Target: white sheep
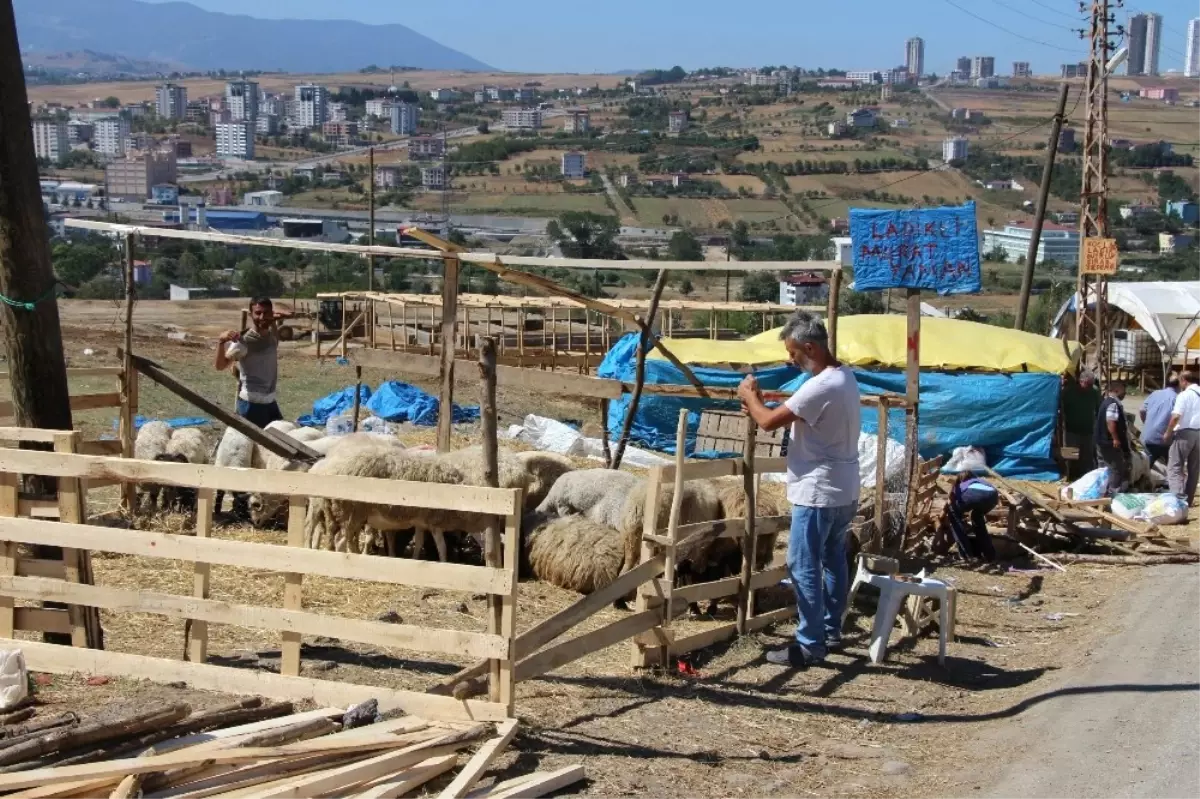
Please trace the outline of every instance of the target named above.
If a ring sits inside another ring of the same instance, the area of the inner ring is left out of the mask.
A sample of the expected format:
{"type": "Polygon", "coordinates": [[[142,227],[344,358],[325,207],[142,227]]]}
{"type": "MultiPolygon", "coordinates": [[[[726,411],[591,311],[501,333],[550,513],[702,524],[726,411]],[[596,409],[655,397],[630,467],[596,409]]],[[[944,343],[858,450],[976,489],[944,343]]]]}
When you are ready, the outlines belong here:
{"type": "MultiPolygon", "coordinates": [[[[224,432],[219,442],[212,462],[217,466],[233,468],[251,468],[254,450],[254,443],[246,436],[232,427],[227,427],[224,432]]],[[[225,491],[221,489],[216,492],[214,511],[221,512],[225,491]]]]}
{"type": "MultiPolygon", "coordinates": [[[[211,450],[204,432],[196,428],[183,428],[174,431],[167,444],[166,451],[155,457],[156,461],[196,464],[207,464],[211,450]]],[[[195,488],[176,486],[163,487],[163,505],[181,512],[195,512],[197,493],[195,488]]]]}
{"type": "MultiPolygon", "coordinates": [[[[171,437],[171,427],[165,422],[155,420],[144,423],[137,432],[134,445],[134,458],[140,460],[157,460],[159,456],[165,453],[171,437]]],[[[141,508],[143,497],[148,498],[151,512],[156,511],[162,486],[150,483],[137,485],[136,510],[141,508]]]]}
{"type": "Polygon", "coordinates": [[[569,471],[555,481],[540,504],[536,508],[535,513],[544,520],[576,514],[588,516],[592,521],[614,528],[618,528],[625,499],[640,482],[640,478],[628,472],[600,468],[569,471]]]}
{"type": "MultiPolygon", "coordinates": [[[[309,447],[323,456],[336,452],[341,453],[364,447],[383,446],[403,450],[404,446],[397,438],[382,434],[358,433],[341,436],[325,436],[305,442],[309,447]]],[[[277,521],[287,501],[287,496],[275,494],[253,493],[249,499],[249,511],[252,524],[259,527],[269,526],[277,521]]],[[[312,465],[304,461],[283,459],[276,455],[267,452],[268,457],[263,459],[267,465],[261,467],[285,471],[308,471],[312,465]]],[[[301,428],[288,434],[293,436],[307,428],[301,428]]]]}

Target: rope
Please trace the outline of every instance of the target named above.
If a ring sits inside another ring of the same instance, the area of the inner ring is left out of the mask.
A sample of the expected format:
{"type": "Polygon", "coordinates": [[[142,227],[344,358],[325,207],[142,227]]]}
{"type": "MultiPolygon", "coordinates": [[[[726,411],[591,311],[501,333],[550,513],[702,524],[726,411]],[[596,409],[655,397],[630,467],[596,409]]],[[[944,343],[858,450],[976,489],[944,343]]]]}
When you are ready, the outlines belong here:
{"type": "Polygon", "coordinates": [[[55,281],[46,292],[31,302],[23,302],[15,300],[0,293],[0,301],[11,307],[22,309],[26,311],[33,311],[37,304],[55,295],[59,282],[55,281]]]}

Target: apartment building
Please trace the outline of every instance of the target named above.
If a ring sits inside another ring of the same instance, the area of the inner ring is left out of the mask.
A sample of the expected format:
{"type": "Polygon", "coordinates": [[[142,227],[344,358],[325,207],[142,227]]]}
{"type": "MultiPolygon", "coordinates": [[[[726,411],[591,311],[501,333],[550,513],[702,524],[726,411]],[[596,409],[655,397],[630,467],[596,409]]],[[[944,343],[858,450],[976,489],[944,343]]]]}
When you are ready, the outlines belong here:
{"type": "MultiPolygon", "coordinates": [[[[1068,267],[1077,266],[1079,256],[1079,231],[1073,227],[1050,223],[1044,223],[1035,259],[1038,264],[1051,260],[1068,267]]],[[[1006,261],[1014,262],[1027,255],[1032,235],[1032,222],[1010,222],[1001,229],[984,230],[982,248],[983,253],[1002,252],[1006,261]]]]}
{"type": "Polygon", "coordinates": [[[111,162],[105,168],[105,182],[106,194],[111,198],[140,202],[152,197],[153,186],[176,183],[177,177],[177,162],[173,148],[151,151],[139,151],[131,152],[129,157],[111,162]]]}
{"type": "Polygon", "coordinates": [[[323,137],[328,143],[338,147],[349,147],[359,139],[359,126],[357,122],[351,121],[328,121],[323,124],[321,129],[323,137]]]}
{"type": "Polygon", "coordinates": [[[1013,62],[1012,71],[1012,77],[1017,78],[1029,78],[1033,75],[1030,62],[1026,61],[1018,61],[1013,62]]]}
{"type": "Polygon", "coordinates": [[[408,141],[408,154],[410,160],[429,160],[442,157],[444,150],[444,140],[437,136],[413,136],[408,141]]]}
{"type": "Polygon", "coordinates": [[[906,41],[906,61],[905,65],[909,74],[915,79],[919,81],[920,77],[924,74],[924,42],[922,38],[918,37],[912,37],[906,41]]]}
{"type": "Polygon", "coordinates": [[[956,160],[962,160],[967,158],[968,152],[968,143],[966,139],[961,137],[949,137],[944,140],[942,153],[943,161],[947,163],[956,160]]]}
{"type": "Polygon", "coordinates": [[[94,127],[93,123],[79,120],[69,120],[67,123],[67,130],[69,147],[93,141],[94,127]]]}
{"type": "Polygon", "coordinates": [[[329,102],[327,105],[327,122],[343,122],[349,119],[347,106],[343,103],[339,102],[329,102]]]}
{"type": "Polygon", "coordinates": [[[970,76],[972,79],[989,78],[995,76],[995,59],[991,56],[977,56],[972,58],[971,65],[970,76]]]}
{"type": "Polygon", "coordinates": [[[381,189],[390,190],[402,186],[405,172],[405,167],[402,165],[380,165],[375,168],[374,177],[374,182],[376,187],[381,189]]]}
{"type": "Polygon", "coordinates": [[[573,179],[585,178],[586,174],[586,161],[584,153],[580,152],[572,151],[561,154],[561,171],[564,178],[573,179]]]}
{"type": "Polygon", "coordinates": [[[446,173],[444,168],[440,165],[424,167],[421,170],[422,187],[435,190],[445,188],[446,184],[446,173]]]}
{"type": "Polygon", "coordinates": [[[218,123],[215,127],[216,133],[216,152],[218,156],[250,160],[254,158],[255,150],[255,123],[247,121],[218,123]]]}
{"type": "Polygon", "coordinates": [[[1200,76],[1200,18],[1190,19],[1187,26],[1184,73],[1185,77],[1193,78],[1200,76]]]}
{"type": "Polygon", "coordinates": [[[130,132],[130,122],[123,117],[109,117],[94,121],[94,150],[106,156],[118,158],[124,156],[126,151],[126,140],[130,132]]]}
{"type": "Polygon", "coordinates": [[[389,119],[392,114],[393,101],[389,98],[377,98],[375,99],[367,100],[365,104],[365,113],[367,116],[374,117],[381,119],[389,119]]]}
{"type": "Polygon", "coordinates": [[[963,76],[967,76],[971,74],[972,61],[970,57],[958,57],[956,60],[955,72],[962,74],[963,76]]]}
{"type": "Polygon", "coordinates": [[[247,121],[253,122],[258,113],[259,87],[258,83],[253,81],[238,80],[227,82],[225,94],[225,109],[229,115],[228,121],[234,122],[247,121]]]}
{"type": "Polygon", "coordinates": [[[55,119],[37,119],[32,122],[32,130],[34,142],[35,156],[39,159],[44,159],[53,163],[57,162],[69,152],[70,146],[67,125],[66,121],[55,119]]]}
{"type": "Polygon", "coordinates": [[[504,109],[503,120],[505,126],[510,129],[521,130],[538,130],[542,124],[542,112],[535,108],[524,107],[520,108],[504,109]]]}
{"type": "Polygon", "coordinates": [[[203,125],[208,125],[210,118],[210,102],[206,99],[191,100],[187,103],[185,113],[185,121],[203,125]]]}
{"type": "Polygon", "coordinates": [[[184,119],[186,115],[187,103],[187,91],[186,87],[170,83],[160,85],[156,88],[155,103],[156,115],[163,119],[184,119]]]}
{"type": "Polygon", "coordinates": [[[587,133],[590,129],[590,114],[588,110],[584,109],[569,109],[567,114],[563,129],[566,133],[577,135],[587,133]]]}
{"type": "Polygon", "coordinates": [[[689,123],[689,116],[687,110],[676,110],[669,112],[668,118],[668,132],[674,134],[680,134],[687,130],[689,123]]]}
{"type": "Polygon", "coordinates": [[[855,70],[846,72],[846,79],[853,81],[859,84],[875,85],[883,83],[883,77],[880,71],[876,70],[855,70]]]}
{"type": "Polygon", "coordinates": [[[296,126],[303,129],[320,128],[328,119],[328,92],[325,86],[310,83],[296,86],[294,92],[294,114],[296,126]]]}
{"type": "Polygon", "coordinates": [[[420,117],[420,107],[414,103],[396,102],[390,108],[391,129],[394,134],[411,136],[417,133],[420,117]]]}
{"type": "Polygon", "coordinates": [[[280,117],[275,114],[260,112],[255,121],[255,130],[258,135],[269,136],[279,135],[280,127],[280,117]]]}

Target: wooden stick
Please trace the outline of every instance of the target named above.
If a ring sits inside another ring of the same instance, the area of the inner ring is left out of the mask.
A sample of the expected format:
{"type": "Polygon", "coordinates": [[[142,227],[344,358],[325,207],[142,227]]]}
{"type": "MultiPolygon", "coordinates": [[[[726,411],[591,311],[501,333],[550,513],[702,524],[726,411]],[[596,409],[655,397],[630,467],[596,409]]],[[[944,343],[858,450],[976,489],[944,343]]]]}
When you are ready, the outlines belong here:
{"type": "Polygon", "coordinates": [[[442,313],[441,326],[442,330],[440,376],[439,411],[437,427],[437,452],[448,452],[451,447],[452,413],[454,390],[455,341],[456,335],[459,259],[452,254],[446,254],[443,258],[442,313]]]}
{"type": "Polygon", "coordinates": [[[639,404],[645,381],[645,360],[653,338],[652,328],[660,299],[666,283],[668,273],[665,269],[659,271],[652,291],[650,307],[647,313],[647,322],[641,325],[641,342],[637,352],[635,364],[635,380],[633,390],[619,437],[616,443],[610,468],[619,469],[639,404]]]}
{"type": "Polygon", "coordinates": [[[876,461],[874,509],[875,530],[868,547],[867,552],[877,553],[882,550],[884,539],[886,472],[886,458],[889,421],[887,401],[883,400],[877,407],[876,461]]]}
{"type": "Polygon", "coordinates": [[[518,722],[514,719],[501,723],[497,728],[498,736],[485,742],[449,785],[438,795],[438,799],[462,799],[470,790],[497,757],[501,754],[516,734],[518,722]]]}
{"type": "Polygon", "coordinates": [[[458,754],[450,754],[428,759],[395,775],[370,783],[362,792],[355,795],[359,799],[391,799],[409,794],[426,783],[455,767],[458,761],[458,754]]]}
{"type": "Polygon", "coordinates": [[[524,797],[531,798],[540,797],[586,778],[583,765],[574,765],[555,771],[537,775],[506,789],[485,794],[488,799],[515,799],[515,797],[524,797]]]}
{"type": "Polygon", "coordinates": [[[191,708],[185,704],[176,704],[108,722],[94,722],[65,730],[57,730],[32,740],[15,745],[0,751],[0,766],[7,766],[30,759],[103,741],[132,737],[141,733],[173,724],[189,714],[191,708]]]}
{"type": "Polygon", "coordinates": [[[361,400],[360,398],[362,383],[362,369],[361,365],[355,365],[355,371],[356,381],[353,401],[352,422],[352,432],[358,432],[360,405],[361,400]]]}
{"type": "Polygon", "coordinates": [[[1046,563],[1061,572],[1066,572],[1065,568],[1049,558],[1037,552],[1023,543],[1017,541],[1018,545],[1038,559],[1046,563]]]}
{"type": "Polygon", "coordinates": [[[747,621],[754,613],[750,581],[756,566],[755,561],[758,548],[755,527],[757,511],[755,476],[755,461],[757,438],[757,426],[753,418],[748,414],[744,418],[745,430],[743,461],[743,489],[746,500],[745,530],[742,539],[742,566],[739,579],[736,620],[739,635],[745,634],[747,621]]]}

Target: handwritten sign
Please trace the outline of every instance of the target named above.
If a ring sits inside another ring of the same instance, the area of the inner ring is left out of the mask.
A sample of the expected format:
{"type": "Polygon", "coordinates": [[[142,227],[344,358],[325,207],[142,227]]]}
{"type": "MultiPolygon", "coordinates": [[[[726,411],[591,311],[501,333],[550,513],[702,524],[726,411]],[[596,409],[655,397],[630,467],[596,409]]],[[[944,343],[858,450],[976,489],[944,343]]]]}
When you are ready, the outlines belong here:
{"type": "Polygon", "coordinates": [[[850,230],[852,242],[855,290],[872,291],[893,288],[916,288],[933,290],[940,294],[975,293],[981,291],[981,276],[975,206],[972,201],[962,206],[896,211],[861,209],[850,209],[850,230]]]}
{"type": "Polygon", "coordinates": [[[1107,238],[1085,238],[1083,244],[1083,262],[1080,270],[1080,274],[1115,274],[1118,267],[1118,252],[1116,239],[1107,238]]]}

